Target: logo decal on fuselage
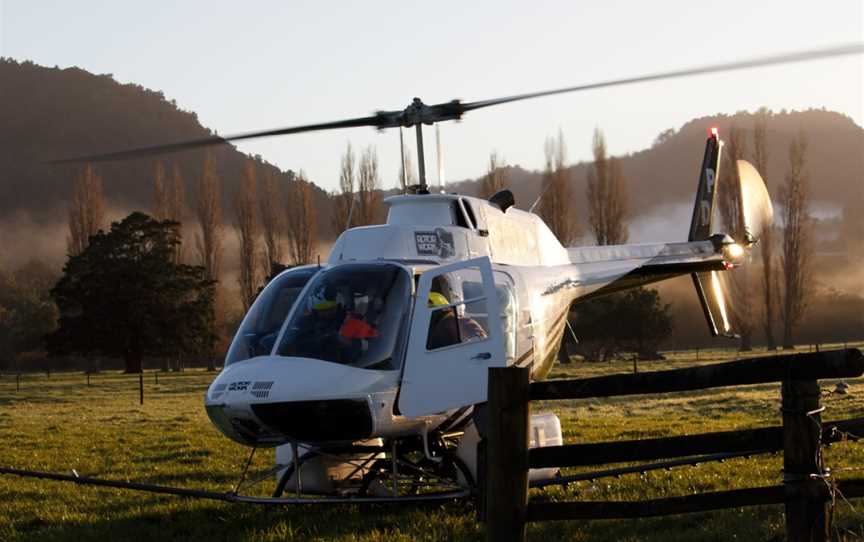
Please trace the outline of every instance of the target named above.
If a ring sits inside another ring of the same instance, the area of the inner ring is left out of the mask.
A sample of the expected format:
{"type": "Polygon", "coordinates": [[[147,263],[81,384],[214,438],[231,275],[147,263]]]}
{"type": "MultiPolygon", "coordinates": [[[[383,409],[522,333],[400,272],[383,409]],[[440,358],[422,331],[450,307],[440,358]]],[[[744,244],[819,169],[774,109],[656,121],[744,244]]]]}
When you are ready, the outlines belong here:
{"type": "Polygon", "coordinates": [[[251,381],[238,381],[236,382],[231,382],[228,387],[228,391],[246,391],[251,384],[251,381]]]}
{"type": "Polygon", "coordinates": [[[418,255],[428,255],[437,256],[444,259],[454,257],[455,251],[452,233],[442,228],[437,228],[433,231],[415,231],[415,244],[418,255]]]}

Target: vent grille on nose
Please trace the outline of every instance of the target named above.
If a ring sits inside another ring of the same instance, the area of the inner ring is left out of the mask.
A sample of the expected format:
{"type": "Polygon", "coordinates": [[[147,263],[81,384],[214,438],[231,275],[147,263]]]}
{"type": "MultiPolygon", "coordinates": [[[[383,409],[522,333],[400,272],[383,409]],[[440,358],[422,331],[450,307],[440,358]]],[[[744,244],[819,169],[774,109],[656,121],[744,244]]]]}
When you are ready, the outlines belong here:
{"type": "Polygon", "coordinates": [[[252,387],[251,393],[254,397],[259,398],[267,398],[274,383],[273,381],[260,381],[254,383],[252,387]]]}

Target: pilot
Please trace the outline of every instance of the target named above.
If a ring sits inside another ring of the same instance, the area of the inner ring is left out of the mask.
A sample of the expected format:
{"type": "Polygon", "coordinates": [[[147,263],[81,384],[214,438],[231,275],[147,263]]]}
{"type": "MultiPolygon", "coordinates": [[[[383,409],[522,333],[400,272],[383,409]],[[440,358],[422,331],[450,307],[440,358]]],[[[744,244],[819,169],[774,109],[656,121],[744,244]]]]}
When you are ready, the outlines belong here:
{"type": "MultiPolygon", "coordinates": [[[[486,338],[487,334],[480,324],[472,318],[456,315],[456,307],[434,311],[430,323],[430,329],[427,339],[427,351],[452,345],[486,338]]],[[[428,299],[427,307],[445,307],[450,304],[446,297],[441,293],[432,291],[428,299]]]]}

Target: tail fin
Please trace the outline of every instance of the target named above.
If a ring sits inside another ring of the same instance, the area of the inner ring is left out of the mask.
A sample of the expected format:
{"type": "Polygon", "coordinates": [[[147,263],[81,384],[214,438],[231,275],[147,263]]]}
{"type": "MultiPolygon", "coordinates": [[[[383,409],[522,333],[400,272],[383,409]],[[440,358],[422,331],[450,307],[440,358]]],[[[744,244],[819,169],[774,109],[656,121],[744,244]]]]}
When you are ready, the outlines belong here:
{"type": "Polygon", "coordinates": [[[723,142],[719,138],[717,128],[712,128],[711,133],[707,141],[701,169],[695,204],[689,233],[688,241],[695,241],[706,240],[710,237],[716,199],[716,181],[719,176],[719,170],[723,142]]]}
{"type": "MultiPolygon", "coordinates": [[[[696,199],[688,237],[688,241],[702,241],[711,238],[716,196],[716,182],[718,178],[723,145],[716,128],[712,128],[711,133],[707,140],[696,195],[696,199]]],[[[691,275],[697,294],[712,336],[724,335],[728,335],[731,329],[726,309],[725,296],[715,272],[691,273],[691,275]],[[710,283],[712,287],[709,296],[706,292],[705,285],[710,283]],[[714,314],[719,316],[722,328],[718,328],[714,314]]]]}
{"type": "MultiPolygon", "coordinates": [[[[773,211],[767,188],[757,170],[745,160],[738,160],[735,166],[737,170],[737,186],[721,187],[726,190],[735,190],[738,196],[734,199],[738,206],[736,215],[740,230],[735,234],[741,238],[735,239],[714,231],[714,211],[717,198],[717,186],[722,148],[722,142],[715,127],[707,141],[688,240],[693,241],[711,240],[717,249],[723,249],[725,253],[734,249],[740,257],[757,242],[763,230],[772,225],[773,211]]],[[[728,295],[732,286],[727,273],[712,271],[691,274],[693,281],[712,336],[737,337],[733,333],[730,317],[734,308],[728,295]]]]}

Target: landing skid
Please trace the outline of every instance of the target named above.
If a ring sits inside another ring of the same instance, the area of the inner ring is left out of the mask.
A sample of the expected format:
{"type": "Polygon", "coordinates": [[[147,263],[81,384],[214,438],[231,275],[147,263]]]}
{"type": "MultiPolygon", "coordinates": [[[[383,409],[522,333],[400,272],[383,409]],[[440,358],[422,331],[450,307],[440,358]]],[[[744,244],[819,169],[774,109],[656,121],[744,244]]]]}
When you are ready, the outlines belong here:
{"type": "Polygon", "coordinates": [[[242,504],[267,505],[324,504],[416,504],[467,499],[474,495],[475,484],[468,468],[455,454],[454,441],[440,436],[431,447],[431,458],[425,456],[420,439],[401,439],[389,441],[383,446],[355,446],[323,447],[310,450],[291,465],[278,465],[247,480],[245,468],[240,481],[232,491],[220,492],[80,476],[74,470],[72,475],[0,467],[0,474],[51,480],[93,486],[115,488],[242,504]],[[357,472],[336,483],[332,492],[303,492],[302,485],[286,495],[285,489],[288,481],[297,469],[303,472],[303,464],[324,457],[350,465],[357,472]],[[246,494],[283,469],[273,496],[267,497],[246,494]],[[369,455],[372,459],[359,461],[353,458],[359,455],[369,455]]]}

